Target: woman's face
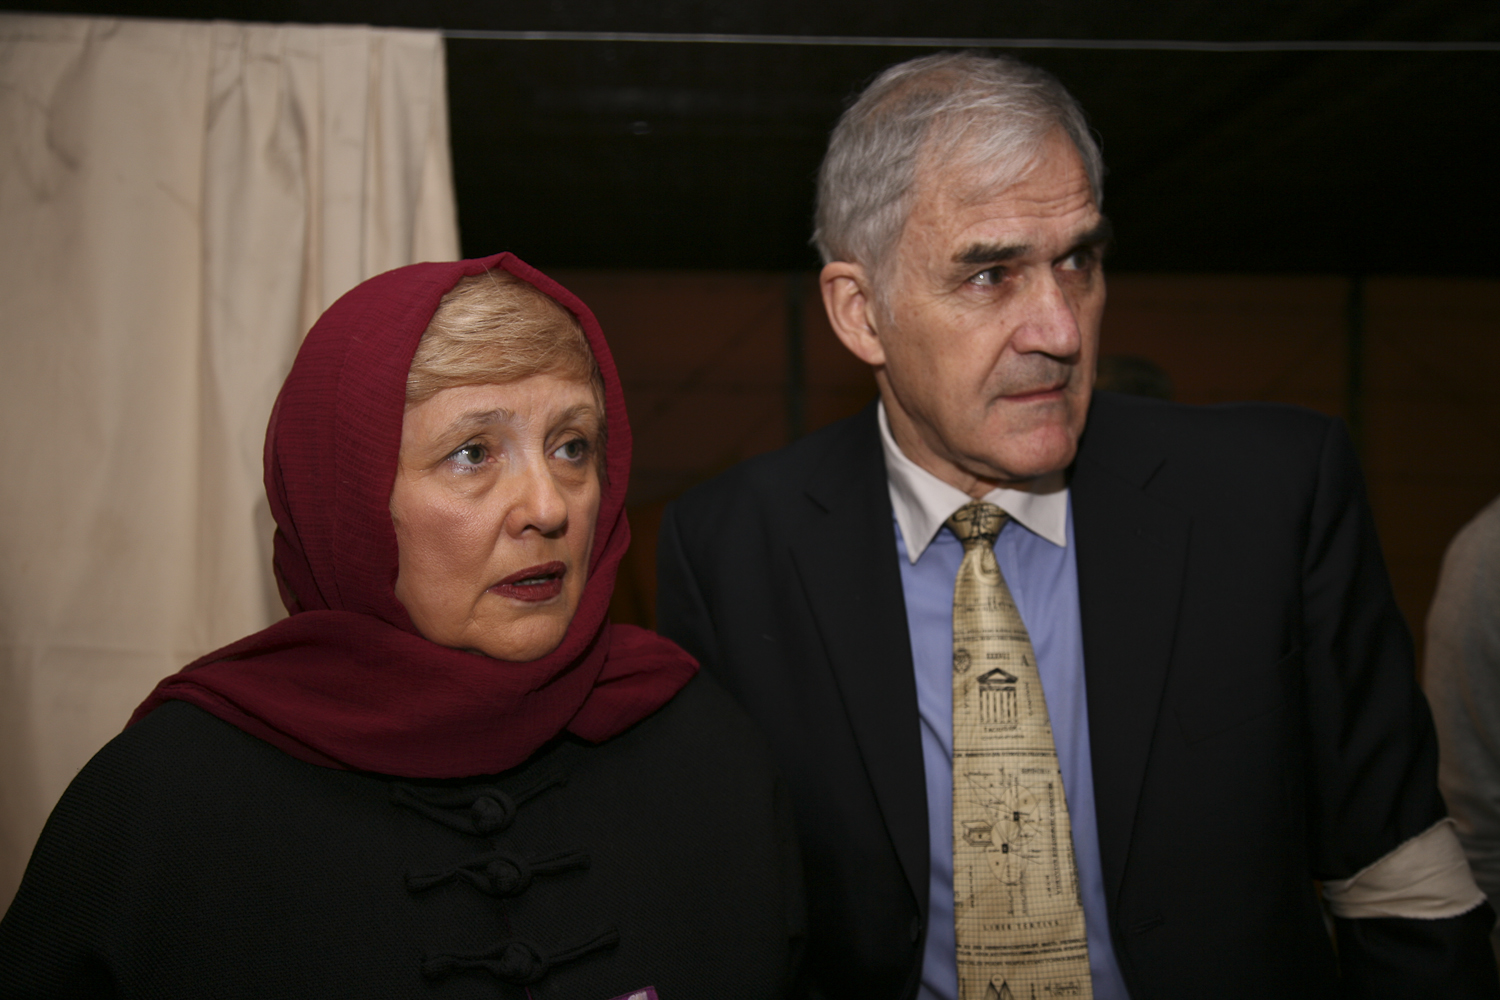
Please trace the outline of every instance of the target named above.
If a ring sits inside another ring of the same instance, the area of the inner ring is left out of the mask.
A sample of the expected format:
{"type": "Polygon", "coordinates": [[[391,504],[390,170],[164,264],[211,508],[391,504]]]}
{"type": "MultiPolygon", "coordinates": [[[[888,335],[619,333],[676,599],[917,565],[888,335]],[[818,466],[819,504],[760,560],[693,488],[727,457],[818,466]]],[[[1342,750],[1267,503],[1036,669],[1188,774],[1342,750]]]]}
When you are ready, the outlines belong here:
{"type": "Polygon", "coordinates": [[[398,468],[390,504],[399,550],[399,569],[394,591],[422,636],[438,644],[477,651],[501,660],[530,661],[548,654],[560,644],[578,607],[584,589],[601,494],[598,457],[603,417],[589,383],[541,374],[512,384],[449,387],[405,410],[398,468]]]}

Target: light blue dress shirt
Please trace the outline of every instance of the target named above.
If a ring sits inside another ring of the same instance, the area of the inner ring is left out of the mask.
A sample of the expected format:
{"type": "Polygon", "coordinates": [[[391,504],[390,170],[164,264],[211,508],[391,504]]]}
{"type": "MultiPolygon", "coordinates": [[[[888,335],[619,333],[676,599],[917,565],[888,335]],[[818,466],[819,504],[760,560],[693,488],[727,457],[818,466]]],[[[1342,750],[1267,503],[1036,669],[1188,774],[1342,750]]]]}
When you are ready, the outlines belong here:
{"type": "MultiPolygon", "coordinates": [[[[1022,495],[1003,489],[986,497],[1012,514],[994,545],[997,559],[1032,641],[1046,699],[1067,800],[1086,922],[1094,1000],[1129,1000],[1109,936],[1094,806],[1080,611],[1070,502],[1060,485],[1050,496],[1022,495]]],[[[962,545],[945,525],[917,543],[918,557],[912,561],[905,533],[939,525],[970,498],[911,463],[893,443],[882,408],[880,422],[897,514],[897,547],[913,655],[927,790],[931,864],[928,926],[919,1000],[957,1000],[957,982],[953,912],[952,775],[952,604],[954,583],[962,557],[962,545]]]]}

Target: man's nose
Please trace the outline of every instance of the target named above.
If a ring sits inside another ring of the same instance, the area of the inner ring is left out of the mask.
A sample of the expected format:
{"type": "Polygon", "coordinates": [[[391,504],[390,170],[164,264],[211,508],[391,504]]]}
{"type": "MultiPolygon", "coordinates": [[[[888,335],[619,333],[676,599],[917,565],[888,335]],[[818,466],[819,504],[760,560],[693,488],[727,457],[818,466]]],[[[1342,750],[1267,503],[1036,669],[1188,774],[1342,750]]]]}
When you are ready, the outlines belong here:
{"type": "Polygon", "coordinates": [[[1018,303],[1021,313],[1011,344],[1016,351],[1023,353],[1040,353],[1063,360],[1075,358],[1082,349],[1082,335],[1074,305],[1050,268],[1027,284],[1018,303]]]}

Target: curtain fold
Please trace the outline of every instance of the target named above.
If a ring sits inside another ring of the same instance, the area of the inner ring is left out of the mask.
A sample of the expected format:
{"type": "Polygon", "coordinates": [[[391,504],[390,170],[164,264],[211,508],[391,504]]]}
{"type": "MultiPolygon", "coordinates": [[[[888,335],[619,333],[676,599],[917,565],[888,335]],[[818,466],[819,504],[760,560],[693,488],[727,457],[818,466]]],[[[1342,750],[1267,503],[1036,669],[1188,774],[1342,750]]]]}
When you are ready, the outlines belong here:
{"type": "Polygon", "coordinates": [[[0,513],[0,907],[8,903],[45,816],[74,773],[115,733],[156,680],[202,653],[264,626],[282,614],[270,573],[270,520],[260,486],[262,436],[273,398],[306,329],[335,297],[372,274],[417,260],[457,258],[458,245],[450,163],[442,40],[434,32],[0,14],[0,513]]]}

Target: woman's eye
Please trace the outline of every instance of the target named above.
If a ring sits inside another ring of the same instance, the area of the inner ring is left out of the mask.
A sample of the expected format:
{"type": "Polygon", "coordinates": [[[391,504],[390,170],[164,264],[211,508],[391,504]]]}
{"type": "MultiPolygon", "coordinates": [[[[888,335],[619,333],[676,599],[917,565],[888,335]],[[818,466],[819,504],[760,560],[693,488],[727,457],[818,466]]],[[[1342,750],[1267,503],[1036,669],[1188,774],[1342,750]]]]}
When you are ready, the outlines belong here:
{"type": "Polygon", "coordinates": [[[449,457],[460,465],[472,467],[482,464],[487,456],[487,452],[483,445],[471,443],[462,446],[449,457]]]}
{"type": "Polygon", "coordinates": [[[583,458],[588,452],[588,442],[582,438],[574,438],[563,444],[554,452],[555,456],[571,461],[577,461],[583,458]]]}

